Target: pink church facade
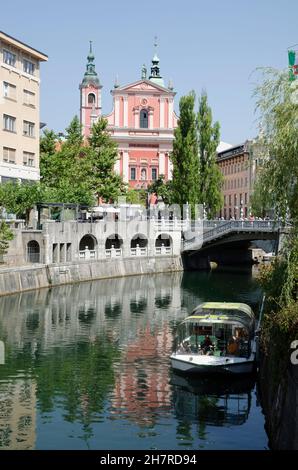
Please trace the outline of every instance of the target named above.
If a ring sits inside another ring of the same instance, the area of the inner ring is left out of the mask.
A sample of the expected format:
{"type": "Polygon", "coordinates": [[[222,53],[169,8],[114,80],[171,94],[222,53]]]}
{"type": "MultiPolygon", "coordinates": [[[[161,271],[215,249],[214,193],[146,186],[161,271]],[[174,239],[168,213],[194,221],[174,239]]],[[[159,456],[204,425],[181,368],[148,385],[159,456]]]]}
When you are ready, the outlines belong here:
{"type": "MultiPolygon", "coordinates": [[[[122,86],[115,85],[111,92],[113,100],[113,108],[111,113],[104,116],[108,122],[108,128],[113,139],[118,144],[118,160],[115,166],[115,170],[131,188],[140,189],[145,189],[161,175],[167,180],[172,178],[172,166],[169,156],[173,146],[174,130],[177,125],[178,118],[174,110],[174,99],[176,94],[171,86],[165,88],[163,80],[160,75],[159,62],[156,52],[152,60],[151,73],[147,79],[147,69],[143,65],[141,79],[132,83],[122,86]]],[[[94,65],[94,56],[90,47],[87,69],[80,87],[81,102],[80,107],[80,117],[84,136],[88,137],[92,125],[101,115],[101,87],[94,65]]]]}

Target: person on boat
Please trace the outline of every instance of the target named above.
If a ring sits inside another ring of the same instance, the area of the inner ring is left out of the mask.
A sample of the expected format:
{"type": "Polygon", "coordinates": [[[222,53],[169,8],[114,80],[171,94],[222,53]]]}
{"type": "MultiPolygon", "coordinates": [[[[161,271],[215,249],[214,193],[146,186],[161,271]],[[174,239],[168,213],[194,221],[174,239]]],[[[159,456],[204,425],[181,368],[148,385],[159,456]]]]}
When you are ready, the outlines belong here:
{"type": "Polygon", "coordinates": [[[239,340],[234,336],[232,336],[229,341],[228,343],[227,350],[228,354],[232,355],[236,355],[238,353],[239,347],[239,340]]]}
{"type": "Polygon", "coordinates": [[[191,349],[189,341],[185,340],[186,341],[183,341],[180,345],[178,352],[181,353],[187,353],[191,352],[191,349]]]}
{"type": "Polygon", "coordinates": [[[206,354],[211,351],[213,344],[211,340],[209,335],[207,334],[205,337],[204,341],[201,344],[201,348],[203,352],[203,354],[206,354]]]}

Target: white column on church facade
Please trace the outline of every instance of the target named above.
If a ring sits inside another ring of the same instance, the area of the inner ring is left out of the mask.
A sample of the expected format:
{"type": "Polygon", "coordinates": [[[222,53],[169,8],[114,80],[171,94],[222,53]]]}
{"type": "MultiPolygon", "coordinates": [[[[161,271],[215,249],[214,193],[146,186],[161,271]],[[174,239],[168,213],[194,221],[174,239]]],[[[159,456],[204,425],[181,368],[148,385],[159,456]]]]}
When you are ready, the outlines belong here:
{"type": "Polygon", "coordinates": [[[168,128],[173,128],[173,100],[171,100],[173,99],[169,100],[168,107],[168,128]]]}
{"type": "Polygon", "coordinates": [[[119,126],[120,118],[120,105],[119,98],[117,95],[115,98],[115,126],[119,126]]]}
{"type": "Polygon", "coordinates": [[[129,157],[128,150],[124,150],[123,153],[123,181],[127,183],[128,183],[129,179],[129,157]]]}
{"type": "Polygon", "coordinates": [[[134,126],[135,128],[139,128],[139,110],[135,109],[134,110],[134,126]]]}
{"type": "Polygon", "coordinates": [[[153,124],[153,110],[149,109],[148,114],[149,112],[149,128],[152,129],[153,129],[154,125],[153,124]]]}
{"type": "Polygon", "coordinates": [[[101,92],[99,88],[97,91],[97,103],[98,103],[97,105],[99,109],[98,112],[99,115],[101,115],[101,92]]]}
{"type": "Polygon", "coordinates": [[[165,156],[164,152],[159,152],[159,175],[165,175],[166,177],[165,172],[165,156]]]}
{"type": "Polygon", "coordinates": [[[128,125],[128,98],[126,95],[124,98],[124,127],[127,127],[128,125]]]}
{"type": "Polygon", "coordinates": [[[114,170],[116,174],[120,174],[120,164],[121,154],[119,154],[118,158],[114,166],[114,170]]]}
{"type": "Polygon", "coordinates": [[[170,180],[172,180],[173,172],[173,164],[171,160],[170,159],[169,157],[168,159],[168,173],[167,178],[170,180]]]}
{"type": "Polygon", "coordinates": [[[165,102],[163,97],[161,97],[160,100],[160,128],[164,128],[165,126],[165,112],[164,114],[165,108],[165,102]]]}

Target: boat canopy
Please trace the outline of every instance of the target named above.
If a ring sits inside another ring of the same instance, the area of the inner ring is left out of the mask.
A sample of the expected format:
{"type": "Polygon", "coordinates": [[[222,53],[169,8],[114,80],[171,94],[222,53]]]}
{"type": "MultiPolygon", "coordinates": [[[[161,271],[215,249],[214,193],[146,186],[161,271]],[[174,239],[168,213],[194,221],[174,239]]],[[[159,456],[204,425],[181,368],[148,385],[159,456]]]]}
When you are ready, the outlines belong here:
{"type": "Polygon", "coordinates": [[[249,328],[251,328],[254,322],[254,315],[251,308],[247,304],[241,303],[215,302],[207,302],[201,304],[194,309],[191,316],[187,317],[184,321],[188,323],[191,322],[214,323],[234,323],[238,322],[244,325],[249,328]]]}

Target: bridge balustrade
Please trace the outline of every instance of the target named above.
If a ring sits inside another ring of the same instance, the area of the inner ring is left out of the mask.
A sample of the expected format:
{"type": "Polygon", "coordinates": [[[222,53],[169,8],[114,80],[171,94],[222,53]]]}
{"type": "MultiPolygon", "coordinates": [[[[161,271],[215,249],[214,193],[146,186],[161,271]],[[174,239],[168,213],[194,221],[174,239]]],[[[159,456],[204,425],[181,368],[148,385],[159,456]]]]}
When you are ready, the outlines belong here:
{"type": "Polygon", "coordinates": [[[110,258],[121,257],[122,255],[122,249],[116,249],[112,247],[111,249],[107,249],[105,250],[105,254],[106,258],[110,258]]]}
{"type": "MultiPolygon", "coordinates": [[[[272,220],[256,220],[252,221],[248,220],[231,220],[229,221],[211,221],[214,226],[214,228],[204,231],[198,235],[194,234],[193,238],[189,240],[184,240],[184,250],[185,248],[189,249],[192,245],[201,245],[206,242],[217,238],[221,236],[222,234],[235,231],[242,232],[269,232],[276,232],[284,225],[280,222],[272,220]]],[[[204,221],[204,229],[206,226],[206,221],[204,221]]]]}
{"type": "Polygon", "coordinates": [[[140,256],[147,256],[148,252],[147,247],[138,247],[138,246],[135,248],[131,248],[130,250],[131,256],[139,257],[140,256]]]}

